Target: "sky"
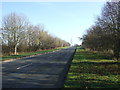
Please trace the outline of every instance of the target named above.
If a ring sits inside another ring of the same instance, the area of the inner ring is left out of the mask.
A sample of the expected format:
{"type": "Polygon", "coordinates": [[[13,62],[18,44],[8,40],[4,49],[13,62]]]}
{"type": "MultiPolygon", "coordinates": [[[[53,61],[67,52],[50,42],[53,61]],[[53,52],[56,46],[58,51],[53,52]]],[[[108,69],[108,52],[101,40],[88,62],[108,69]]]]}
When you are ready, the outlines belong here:
{"type": "Polygon", "coordinates": [[[22,14],[29,18],[30,22],[34,25],[42,24],[48,32],[54,36],[56,36],[70,43],[75,44],[81,44],[81,41],[79,41],[78,37],[82,37],[85,34],[86,30],[87,29],[92,25],[94,24],[96,17],[100,15],[101,11],[102,8],[105,3],[106,2],[2,2],[2,17],[3,17],[10,14],[11,12],[15,12],[19,14],[22,14]]]}

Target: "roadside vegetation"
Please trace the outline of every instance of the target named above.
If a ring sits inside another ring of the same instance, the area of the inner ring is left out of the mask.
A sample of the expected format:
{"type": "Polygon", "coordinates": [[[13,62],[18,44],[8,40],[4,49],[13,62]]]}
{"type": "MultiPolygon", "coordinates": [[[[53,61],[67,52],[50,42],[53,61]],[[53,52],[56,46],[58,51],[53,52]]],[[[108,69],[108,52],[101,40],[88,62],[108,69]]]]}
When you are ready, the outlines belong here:
{"type": "Polygon", "coordinates": [[[96,21],[95,19],[95,24],[90,27],[87,31],[85,35],[84,35],[82,40],[83,40],[82,46],[84,46],[84,48],[87,48],[91,50],[92,51],[97,51],[110,52],[114,54],[115,59],[120,60],[120,1],[118,2],[107,2],[102,9],[101,15],[97,17],[96,21]]]}
{"type": "Polygon", "coordinates": [[[75,54],[69,71],[65,83],[64,87],[67,88],[109,88],[120,88],[120,83],[119,79],[120,75],[119,67],[120,63],[120,12],[120,1],[118,2],[106,2],[103,8],[102,9],[101,15],[97,17],[97,18],[94,25],[87,29],[86,34],[79,40],[82,40],[82,45],[83,49],[79,47],[77,49],[75,54]]]}
{"type": "Polygon", "coordinates": [[[70,44],[64,40],[61,39],[57,37],[50,34],[45,30],[44,26],[40,24],[38,25],[32,25],[32,24],[28,19],[26,16],[12,12],[14,13],[11,13],[7,15],[2,18],[2,27],[0,27],[0,33],[1,31],[0,40],[0,47],[2,47],[2,55],[0,55],[1,56],[6,56],[6,55],[8,56],[15,55],[15,56],[19,54],[19,53],[26,52],[35,52],[39,50],[52,49],[58,48],[59,47],[63,47],[70,46],[70,44]]]}
{"type": "Polygon", "coordinates": [[[33,52],[21,53],[17,55],[13,55],[0,57],[0,60],[5,61],[5,60],[14,59],[25,57],[34,55],[43,54],[50,52],[52,52],[58,50],[64,49],[68,47],[58,47],[60,48],[50,49],[44,50],[33,52]]]}
{"type": "Polygon", "coordinates": [[[120,88],[119,83],[120,85],[119,77],[120,77],[119,73],[120,74],[119,68],[120,62],[119,62],[116,60],[111,59],[114,57],[109,54],[107,54],[102,52],[100,53],[101,52],[96,52],[88,50],[81,49],[80,47],[77,47],[76,53],[75,54],[70,68],[64,85],[65,88],[120,88]]]}

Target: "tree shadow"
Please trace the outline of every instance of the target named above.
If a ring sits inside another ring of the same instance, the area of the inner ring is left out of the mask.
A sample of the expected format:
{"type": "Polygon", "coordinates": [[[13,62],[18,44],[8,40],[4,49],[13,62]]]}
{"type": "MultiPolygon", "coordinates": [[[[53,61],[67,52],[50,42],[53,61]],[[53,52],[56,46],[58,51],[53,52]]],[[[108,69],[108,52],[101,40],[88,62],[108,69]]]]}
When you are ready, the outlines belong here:
{"type": "Polygon", "coordinates": [[[92,74],[106,75],[107,75],[111,74],[116,75],[120,74],[119,67],[120,63],[116,62],[78,62],[80,63],[76,62],[77,63],[73,62],[72,65],[73,66],[79,65],[78,70],[81,72],[85,72],[83,73],[87,72],[88,74],[88,72],[92,74]]]}
{"type": "Polygon", "coordinates": [[[83,88],[87,89],[94,88],[119,88],[119,83],[113,82],[114,81],[102,80],[92,79],[88,79],[80,80],[82,79],[77,80],[73,79],[75,80],[69,80],[65,83],[65,87],[74,88],[83,88]]]}
{"type": "MultiPolygon", "coordinates": [[[[25,68],[20,69],[20,70],[15,68],[17,67],[12,66],[12,64],[8,63],[10,64],[9,67],[11,68],[5,68],[7,69],[3,71],[2,84],[3,88],[59,88],[63,87],[64,78],[65,78],[67,70],[68,72],[68,67],[69,63],[67,62],[70,60],[44,60],[44,62],[40,62],[39,60],[34,60],[35,59],[38,57],[35,57],[34,59],[32,57],[32,61],[33,59],[32,63],[33,63],[31,69],[29,66],[25,68]]],[[[23,64],[24,66],[24,63],[23,64]]],[[[3,66],[4,68],[4,65],[3,66]]]]}
{"type": "Polygon", "coordinates": [[[77,59],[92,59],[96,60],[103,59],[109,60],[113,59],[113,56],[111,55],[106,55],[94,53],[87,52],[83,52],[79,53],[80,52],[76,52],[75,56],[79,58],[77,59]]]}

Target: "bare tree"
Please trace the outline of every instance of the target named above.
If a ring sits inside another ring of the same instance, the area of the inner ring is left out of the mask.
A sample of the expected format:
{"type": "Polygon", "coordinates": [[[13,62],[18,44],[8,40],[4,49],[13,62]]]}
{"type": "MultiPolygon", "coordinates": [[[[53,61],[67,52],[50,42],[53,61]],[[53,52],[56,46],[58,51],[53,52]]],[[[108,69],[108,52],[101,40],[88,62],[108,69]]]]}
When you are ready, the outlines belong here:
{"type": "Polygon", "coordinates": [[[88,31],[86,35],[84,35],[83,40],[83,42],[84,46],[93,50],[111,50],[109,49],[113,50],[114,54],[114,56],[118,59],[119,59],[120,53],[120,46],[119,48],[120,44],[120,2],[106,2],[105,6],[104,6],[102,11],[101,16],[98,17],[96,23],[95,21],[95,25],[88,29],[88,31]]]}
{"type": "MultiPolygon", "coordinates": [[[[24,37],[23,38],[24,34],[23,36],[24,33],[23,32],[25,31],[26,27],[28,24],[28,20],[25,18],[27,17],[21,16],[15,13],[11,13],[11,14],[3,18],[3,25],[2,23],[3,27],[2,25],[4,37],[6,38],[8,45],[8,46],[13,46],[14,50],[14,54],[17,54],[17,49],[18,45],[20,42],[24,37]]],[[[11,48],[13,47],[9,47],[11,48]]]]}
{"type": "Polygon", "coordinates": [[[9,52],[11,56],[11,53],[17,54],[17,52],[27,52],[36,51],[42,49],[48,49],[64,46],[69,46],[69,43],[65,41],[51,35],[46,31],[45,31],[43,26],[41,25],[34,25],[30,24],[28,20],[25,16],[19,15],[15,13],[13,13],[9,14],[10,15],[4,17],[2,23],[3,23],[2,26],[2,36],[4,37],[0,37],[3,39],[2,42],[3,53],[7,53],[9,52]]]}

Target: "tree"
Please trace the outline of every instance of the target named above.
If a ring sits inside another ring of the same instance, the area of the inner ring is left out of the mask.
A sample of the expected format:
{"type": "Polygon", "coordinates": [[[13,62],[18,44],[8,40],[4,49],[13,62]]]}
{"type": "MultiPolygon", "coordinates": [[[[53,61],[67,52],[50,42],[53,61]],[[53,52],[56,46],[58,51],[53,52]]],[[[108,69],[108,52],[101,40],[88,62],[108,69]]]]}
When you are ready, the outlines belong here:
{"type": "MultiPolygon", "coordinates": [[[[2,23],[3,27],[2,25],[3,33],[3,35],[6,40],[7,40],[8,46],[10,46],[11,49],[13,48],[14,50],[14,54],[17,54],[17,48],[19,43],[22,43],[20,41],[25,38],[23,37],[25,36],[23,32],[24,32],[28,24],[28,20],[25,18],[27,17],[21,16],[15,13],[11,13],[11,14],[3,18],[3,25],[2,23]]],[[[9,51],[11,52],[12,50],[9,51]]]]}
{"type": "Polygon", "coordinates": [[[108,36],[112,38],[110,40],[113,44],[112,43],[113,46],[114,55],[118,60],[119,57],[120,49],[119,45],[120,47],[120,27],[119,29],[120,21],[120,15],[119,17],[120,13],[119,15],[120,11],[119,13],[120,9],[120,2],[107,2],[103,9],[102,13],[102,17],[101,17],[103,22],[101,23],[105,24],[102,26],[104,27],[103,30],[105,31],[106,30],[107,35],[110,35],[108,36]]]}
{"type": "Polygon", "coordinates": [[[118,59],[119,59],[120,51],[120,46],[119,48],[120,44],[120,2],[106,2],[105,6],[104,6],[102,11],[101,16],[98,17],[96,23],[95,21],[95,25],[88,29],[87,34],[83,36],[83,44],[84,46],[93,50],[103,50],[101,51],[107,50],[111,50],[109,49],[113,50],[114,54],[114,56],[118,59]]]}
{"type": "Polygon", "coordinates": [[[68,46],[69,44],[69,43],[59,38],[55,37],[51,35],[46,31],[45,30],[43,26],[41,25],[32,25],[25,16],[21,16],[21,15],[14,13],[12,13],[8,15],[4,17],[3,16],[2,24],[3,22],[2,27],[2,37],[0,35],[0,38],[2,38],[2,50],[3,48],[2,53],[9,55],[8,54],[10,55],[14,53],[15,54],[17,54],[17,52],[27,52],[36,51],[42,49],[48,49],[64,46],[68,46]]]}

